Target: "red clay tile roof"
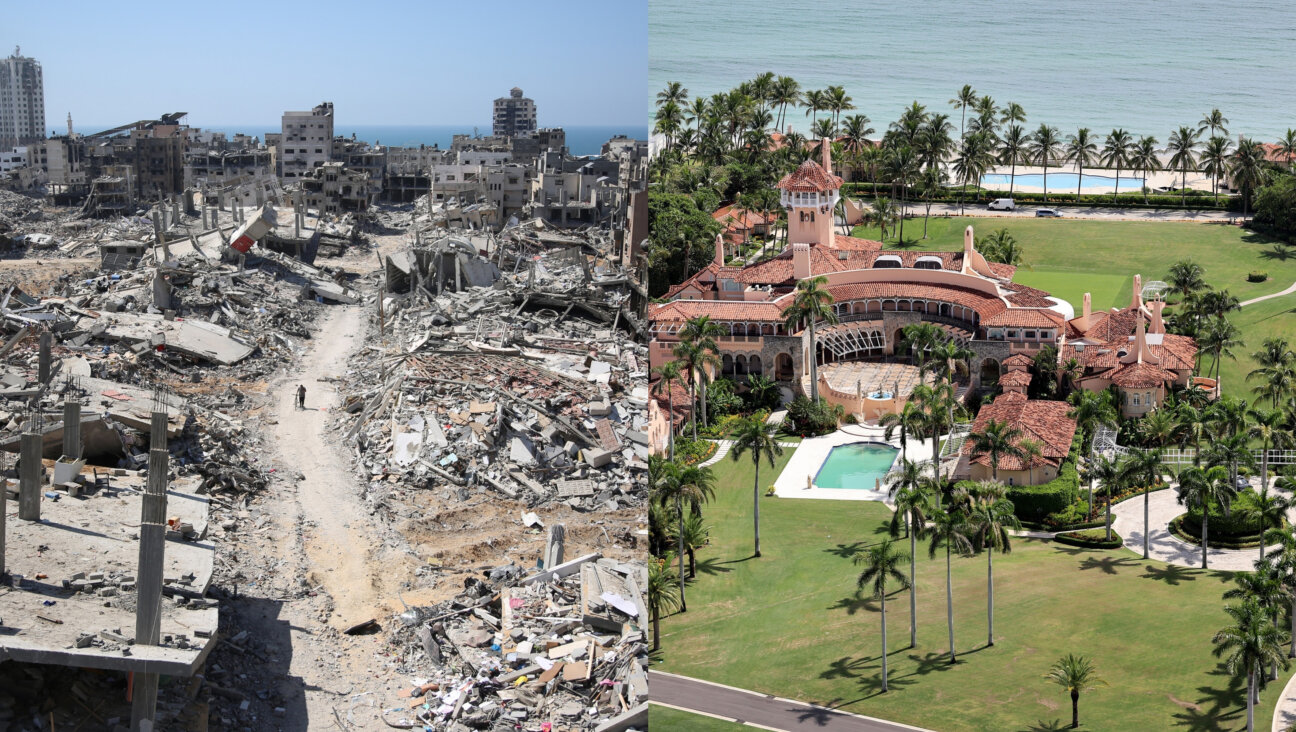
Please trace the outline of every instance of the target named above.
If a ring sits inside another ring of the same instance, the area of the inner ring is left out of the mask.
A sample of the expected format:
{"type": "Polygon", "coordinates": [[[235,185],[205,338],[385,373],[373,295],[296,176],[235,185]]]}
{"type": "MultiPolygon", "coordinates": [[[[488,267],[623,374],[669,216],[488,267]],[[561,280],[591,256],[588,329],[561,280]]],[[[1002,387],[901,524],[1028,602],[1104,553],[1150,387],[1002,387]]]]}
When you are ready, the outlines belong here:
{"type": "Polygon", "coordinates": [[[865,239],[850,236],[838,235],[833,236],[833,248],[854,251],[876,251],[884,248],[884,244],[878,241],[865,239]]]}
{"type": "Polygon", "coordinates": [[[1160,366],[1144,362],[1145,363],[1120,364],[1105,376],[1118,386],[1126,388],[1148,388],[1157,387],[1175,379],[1175,375],[1160,366]]]}
{"type": "Polygon", "coordinates": [[[780,189],[793,192],[824,192],[840,188],[843,182],[841,178],[824,170],[820,164],[813,160],[807,160],[799,165],[796,170],[782,178],[775,186],[780,189]]]}
{"type": "Polygon", "coordinates": [[[1052,310],[1012,307],[982,322],[983,326],[996,326],[1042,328],[1057,328],[1063,324],[1063,317],[1052,310]]]}
{"type": "Polygon", "coordinates": [[[717,321],[783,322],[782,307],[775,302],[755,302],[704,300],[678,300],[659,305],[649,305],[648,319],[653,322],[668,321],[681,322],[700,315],[708,315],[717,321]]]}
{"type": "Polygon", "coordinates": [[[1010,356],[1002,361],[1002,365],[1010,368],[1017,367],[1022,367],[1029,368],[1034,362],[1032,358],[1021,353],[1017,353],[1010,356]]]}
{"type": "Polygon", "coordinates": [[[1001,299],[976,291],[957,287],[898,281],[834,285],[827,288],[837,302],[850,300],[879,298],[924,299],[946,302],[971,308],[977,311],[983,319],[992,317],[1007,308],[1001,299]]]}
{"type": "Polygon", "coordinates": [[[761,213],[741,208],[732,203],[721,207],[712,214],[713,219],[723,224],[728,228],[737,230],[748,229],[753,229],[759,226],[767,226],[775,217],[765,215],[761,213]]]}
{"type": "MultiPolygon", "coordinates": [[[[1015,392],[1004,392],[992,403],[982,407],[972,427],[973,432],[983,431],[990,420],[1005,423],[1021,431],[1021,439],[1031,439],[1041,443],[1041,456],[1031,462],[1036,467],[1047,465],[1058,466],[1068,456],[1076,428],[1076,421],[1066,415],[1071,408],[1066,402],[1046,400],[1030,400],[1023,394],[1015,392]]],[[[1021,459],[1005,456],[1000,459],[999,470],[1025,470],[1029,468],[1021,459]]],[[[968,439],[964,444],[963,454],[974,455],[971,461],[989,467],[990,461],[988,455],[975,455],[972,439],[968,439]]]]}
{"type": "Polygon", "coordinates": [[[1011,371],[1004,374],[1000,377],[999,382],[1000,386],[1029,386],[1032,380],[1032,376],[1028,371],[1011,371]]]}

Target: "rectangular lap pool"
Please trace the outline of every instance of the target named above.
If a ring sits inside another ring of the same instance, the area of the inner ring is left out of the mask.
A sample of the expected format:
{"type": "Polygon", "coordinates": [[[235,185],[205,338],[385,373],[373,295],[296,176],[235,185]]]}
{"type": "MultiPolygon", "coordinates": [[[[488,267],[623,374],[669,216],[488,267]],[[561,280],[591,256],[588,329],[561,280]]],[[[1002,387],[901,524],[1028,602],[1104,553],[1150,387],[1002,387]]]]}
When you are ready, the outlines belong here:
{"type": "Polygon", "coordinates": [[[891,469],[899,450],[891,446],[875,443],[853,443],[833,447],[814,479],[814,487],[831,489],[876,490],[878,483],[891,469]]]}

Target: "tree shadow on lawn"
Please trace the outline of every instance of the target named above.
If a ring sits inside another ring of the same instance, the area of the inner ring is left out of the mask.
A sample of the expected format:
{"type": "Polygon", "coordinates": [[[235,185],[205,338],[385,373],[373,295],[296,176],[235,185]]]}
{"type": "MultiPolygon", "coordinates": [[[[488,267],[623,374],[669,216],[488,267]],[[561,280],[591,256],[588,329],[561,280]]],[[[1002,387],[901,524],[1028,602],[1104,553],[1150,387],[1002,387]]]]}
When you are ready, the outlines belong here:
{"type": "Polygon", "coordinates": [[[746,560],[737,560],[721,561],[713,557],[697,561],[696,566],[696,575],[703,575],[714,576],[719,574],[731,572],[732,569],[722,565],[738,562],[748,561],[746,560]]]}
{"type": "MultiPolygon", "coordinates": [[[[871,542],[857,541],[850,544],[845,544],[839,543],[834,547],[821,550],[827,553],[831,554],[843,559],[850,559],[881,542],[871,542]]],[[[885,526],[882,533],[886,532],[885,526]]]]}
{"type": "Polygon", "coordinates": [[[1060,544],[1054,543],[1053,548],[1055,552],[1067,554],[1073,556],[1089,555],[1092,550],[1078,547],[1073,547],[1060,544]]]}
{"type": "Polygon", "coordinates": [[[1173,717],[1180,721],[1178,725],[1194,731],[1211,732],[1225,728],[1225,721],[1240,720],[1245,713],[1246,695],[1246,684],[1242,677],[1228,673],[1223,663],[1219,663],[1208,675],[1227,677],[1227,686],[1222,688],[1211,686],[1201,686],[1196,689],[1203,696],[1193,705],[1171,698],[1182,709],[1173,717]]]}
{"type": "Polygon", "coordinates": [[[1053,732],[1066,729],[1070,729],[1070,723],[1058,719],[1049,721],[1039,720],[1033,725],[1026,728],[1026,732],[1053,732]]]}
{"type": "Polygon", "coordinates": [[[1145,567],[1145,572],[1141,577],[1164,582],[1169,585],[1178,585],[1182,582],[1195,581],[1198,575],[1202,574],[1201,570],[1192,570],[1176,565],[1169,564],[1159,568],[1150,564],[1145,567]]]}
{"type": "MultiPolygon", "coordinates": [[[[845,610],[848,615],[856,615],[861,609],[880,613],[881,603],[871,595],[865,597],[860,590],[851,595],[840,599],[832,605],[828,606],[826,610],[845,610]]],[[[907,594],[907,589],[897,589],[887,594],[888,599],[894,601],[894,598],[907,594]]]]}
{"type": "Polygon", "coordinates": [[[1100,569],[1106,574],[1111,575],[1119,575],[1118,568],[1136,566],[1142,563],[1140,559],[1129,557],[1123,557],[1105,556],[1101,558],[1097,558],[1090,556],[1079,564],[1081,570],[1100,569]]]}
{"type": "Polygon", "coordinates": [[[1272,248],[1265,250],[1260,253],[1261,258],[1268,260],[1286,261],[1296,257],[1296,249],[1282,244],[1275,244],[1272,248]]]}

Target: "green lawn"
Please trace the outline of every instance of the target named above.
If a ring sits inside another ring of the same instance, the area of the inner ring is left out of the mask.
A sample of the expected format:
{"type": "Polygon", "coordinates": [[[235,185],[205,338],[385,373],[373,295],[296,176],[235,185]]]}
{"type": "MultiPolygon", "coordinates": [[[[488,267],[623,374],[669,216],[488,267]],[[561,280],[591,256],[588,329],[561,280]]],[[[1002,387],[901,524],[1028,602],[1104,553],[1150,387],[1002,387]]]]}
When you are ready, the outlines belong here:
{"type": "Polygon", "coordinates": [[[649,710],[649,727],[656,732],[666,730],[684,732],[734,732],[752,729],[744,725],[686,712],[651,703],[649,710]]]}
{"type": "MultiPolygon", "coordinates": [[[[1069,301],[1079,313],[1084,292],[1091,292],[1093,308],[1125,307],[1130,302],[1132,274],[1141,273],[1145,282],[1167,278],[1169,265],[1188,257],[1203,267],[1208,284],[1228,291],[1242,300],[1282,291],[1296,281],[1296,258],[1276,259],[1269,253],[1275,240],[1229,225],[1179,222],[1142,222],[1048,219],[931,218],[928,239],[921,241],[922,219],[906,221],[904,248],[944,251],[962,250],[963,228],[970,224],[979,236],[1004,227],[1023,245],[1026,260],[1013,279],[1069,301]],[[1266,271],[1271,279],[1261,283],[1247,283],[1245,275],[1254,270],[1266,271]]],[[[1246,345],[1236,348],[1237,362],[1226,360],[1221,373],[1224,392],[1249,397],[1250,388],[1241,380],[1254,365],[1248,357],[1267,336],[1280,336],[1296,343],[1296,318],[1278,317],[1296,307],[1296,295],[1252,305],[1232,317],[1246,345]]],[[[854,236],[878,238],[877,228],[855,227],[854,236]]],[[[888,241],[887,248],[901,248],[895,241],[888,241]]]]}
{"type": "MultiPolygon", "coordinates": [[[[1128,551],[1090,551],[1019,539],[1012,554],[996,558],[996,645],[986,647],[986,565],[984,557],[954,559],[956,642],[961,662],[947,665],[943,559],[929,560],[921,546],[918,567],[918,648],[908,649],[908,602],[905,593],[893,595],[888,603],[891,694],[879,694],[879,616],[875,602],[857,597],[851,553],[883,538],[887,509],[878,503],[761,498],[762,559],[752,558],[751,463],[726,461],[718,466],[717,499],[704,510],[712,529],[712,545],[699,552],[699,576],[689,589],[689,612],[663,619],[663,648],[657,663],[664,670],[940,730],[1059,729],[1070,721],[1067,692],[1041,678],[1056,659],[1070,651],[1090,656],[1109,685],[1081,698],[1081,724],[1088,729],[1153,729],[1234,730],[1245,726],[1242,680],[1227,676],[1211,652],[1210,636],[1227,622],[1221,594],[1230,584],[1229,574],[1177,568],[1141,560],[1128,551]]],[[[1258,729],[1268,727],[1275,701],[1290,673],[1262,694],[1257,713],[1258,729]]],[[[760,484],[774,482],[767,467],[760,484]]]]}

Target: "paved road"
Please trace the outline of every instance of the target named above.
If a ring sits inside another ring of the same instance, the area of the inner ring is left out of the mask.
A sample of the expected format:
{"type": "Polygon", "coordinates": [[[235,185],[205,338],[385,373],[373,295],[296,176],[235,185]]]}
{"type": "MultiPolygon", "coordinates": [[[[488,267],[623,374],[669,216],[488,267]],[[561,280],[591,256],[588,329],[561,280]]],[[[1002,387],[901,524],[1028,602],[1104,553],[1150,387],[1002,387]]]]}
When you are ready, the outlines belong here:
{"type": "Polygon", "coordinates": [[[927,732],[920,728],[837,711],[814,705],[775,697],[658,671],[649,671],[651,702],[690,711],[701,712],[770,729],[796,732],[813,730],[823,732],[927,732]]]}

